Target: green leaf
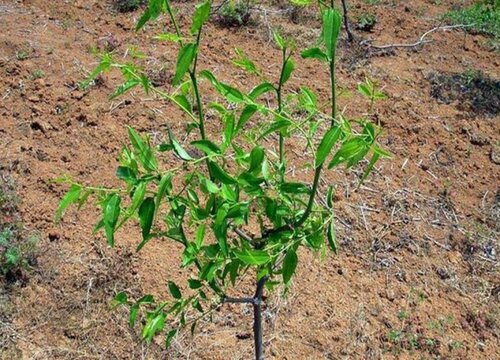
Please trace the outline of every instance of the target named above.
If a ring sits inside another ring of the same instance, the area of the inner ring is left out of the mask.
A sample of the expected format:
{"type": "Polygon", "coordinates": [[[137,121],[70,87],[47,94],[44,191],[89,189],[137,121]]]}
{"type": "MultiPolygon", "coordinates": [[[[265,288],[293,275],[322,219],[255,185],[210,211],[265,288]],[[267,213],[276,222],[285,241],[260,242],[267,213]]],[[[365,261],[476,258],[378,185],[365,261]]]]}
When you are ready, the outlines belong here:
{"type": "Polygon", "coordinates": [[[121,85],[117,88],[115,90],[110,96],[110,100],[114,99],[127,91],[140,84],[141,84],[141,81],[137,79],[130,79],[125,82],[125,83],[121,85]]]}
{"type": "Polygon", "coordinates": [[[173,80],[173,84],[178,85],[181,81],[185,74],[188,70],[196,54],[197,48],[196,44],[190,43],[182,47],[178,55],[176,67],[176,71],[173,80]]]}
{"type": "Polygon", "coordinates": [[[252,89],[248,95],[250,99],[254,100],[261,95],[265,93],[273,90],[275,91],[276,90],[274,86],[270,83],[269,82],[265,82],[258,85],[252,89]]]}
{"type": "Polygon", "coordinates": [[[351,139],[344,143],[334,156],[332,160],[327,167],[330,169],[339,164],[343,162],[349,161],[349,160],[354,158],[367,149],[366,144],[363,139],[359,137],[356,137],[351,139]]]}
{"type": "Polygon", "coordinates": [[[282,84],[282,85],[288,81],[291,75],[291,74],[295,68],[295,65],[292,59],[290,58],[288,59],[287,59],[283,68],[283,69],[280,80],[280,84],[282,84]]]}
{"type": "Polygon", "coordinates": [[[332,219],[327,229],[327,236],[328,242],[333,252],[337,254],[337,250],[336,235],[334,219],[332,219]]]}
{"type": "Polygon", "coordinates": [[[198,289],[202,287],[203,286],[201,281],[194,279],[188,279],[188,284],[190,289],[198,289]]]}
{"type": "Polygon", "coordinates": [[[255,146],[252,150],[250,154],[250,166],[248,170],[250,172],[257,172],[257,173],[261,172],[262,168],[262,164],[265,156],[265,153],[263,148],[259,146],[255,146]]]}
{"type": "Polygon", "coordinates": [[[244,52],[244,51],[236,47],[235,51],[238,57],[238,58],[232,61],[233,64],[243,69],[249,73],[259,75],[260,73],[256,66],[248,57],[244,52]]]}
{"type": "Polygon", "coordinates": [[[137,318],[139,308],[141,304],[146,303],[151,303],[155,302],[153,296],[148,294],[149,295],[145,295],[140,299],[132,306],[130,310],[129,320],[129,324],[132,328],[134,326],[137,318]]]}
{"type": "Polygon", "coordinates": [[[176,34],[172,33],[163,33],[152,37],[154,39],[162,41],[166,41],[179,42],[183,39],[176,34]]]}
{"type": "Polygon", "coordinates": [[[182,297],[182,295],[178,287],[174,282],[170,281],[168,281],[168,287],[171,294],[175,299],[181,299],[182,297]]]}
{"type": "Polygon", "coordinates": [[[205,193],[210,193],[215,194],[219,192],[219,187],[213,182],[207,178],[202,178],[201,180],[202,190],[206,190],[205,193]]]}
{"type": "Polygon", "coordinates": [[[114,300],[113,298],[112,308],[115,308],[121,305],[126,305],[128,300],[127,294],[124,292],[119,292],[119,293],[115,295],[114,300]]]}
{"type": "Polygon", "coordinates": [[[265,264],[271,261],[271,257],[266,251],[262,250],[257,250],[245,248],[246,249],[238,250],[234,251],[234,255],[246,265],[256,265],[260,266],[265,264]]]}
{"type": "Polygon", "coordinates": [[[323,16],[323,40],[327,51],[327,55],[329,59],[334,59],[335,50],[337,41],[341,26],[341,22],[342,22],[340,13],[333,9],[329,8],[324,11],[323,16]]]}
{"type": "Polygon", "coordinates": [[[283,267],[282,271],[283,279],[285,285],[288,285],[296,270],[298,259],[295,250],[291,249],[290,248],[287,252],[283,262],[283,267]]]}
{"type": "Polygon", "coordinates": [[[210,14],[210,7],[211,9],[210,1],[206,1],[204,2],[196,5],[195,7],[195,11],[193,17],[192,25],[190,30],[192,35],[196,35],[201,29],[203,25],[208,18],[210,14]]]}
{"type": "Polygon", "coordinates": [[[186,96],[182,94],[178,95],[176,95],[173,97],[177,106],[186,113],[188,114],[192,114],[192,108],[191,104],[186,96]]]}
{"type": "Polygon", "coordinates": [[[360,93],[365,96],[369,98],[371,98],[372,94],[370,90],[367,86],[367,85],[363,83],[359,83],[357,88],[360,93]]]}
{"type": "Polygon", "coordinates": [[[280,191],[284,193],[297,194],[306,194],[310,193],[310,192],[309,188],[305,185],[301,183],[295,182],[285,182],[281,184],[280,185],[280,191]]]}
{"type": "Polygon", "coordinates": [[[120,208],[121,198],[117,194],[113,194],[108,197],[104,210],[103,223],[104,221],[104,227],[107,239],[108,245],[112,247],[114,246],[114,233],[115,229],[120,213],[120,208]]]}
{"type": "Polygon", "coordinates": [[[212,142],[208,140],[198,140],[191,142],[192,145],[202,151],[206,154],[208,155],[215,154],[220,154],[221,150],[217,145],[212,142]]]}
{"type": "Polygon", "coordinates": [[[116,176],[120,179],[125,181],[129,183],[134,183],[137,181],[137,177],[135,171],[131,168],[124,166],[119,166],[116,172],[116,176]]]}
{"type": "Polygon", "coordinates": [[[282,119],[283,120],[278,120],[273,122],[259,137],[259,140],[274,132],[278,130],[282,130],[292,124],[290,120],[282,119]]]}
{"type": "Polygon", "coordinates": [[[241,130],[243,127],[257,110],[258,110],[258,107],[254,104],[249,104],[243,109],[241,114],[237,125],[236,130],[237,131],[241,130]]]}
{"type": "Polygon", "coordinates": [[[144,200],[139,209],[139,217],[143,240],[138,246],[136,251],[140,251],[145,244],[149,241],[150,237],[151,228],[153,223],[155,211],[155,203],[153,197],[149,197],[144,200]]]}
{"type": "Polygon", "coordinates": [[[315,167],[317,168],[322,165],[330,153],[332,148],[338,140],[340,136],[341,132],[341,128],[336,126],[330,129],[324,136],[317,150],[316,154],[315,163],[315,167]]]}
{"type": "Polygon", "coordinates": [[[67,207],[73,203],[77,202],[80,196],[82,190],[81,186],[77,184],[73,184],[60,202],[57,210],[55,216],[55,221],[58,222],[60,221],[67,207]]]}
{"type": "Polygon", "coordinates": [[[280,50],[284,50],[286,47],[286,43],[282,36],[276,31],[273,31],[273,37],[276,44],[280,50]]]}
{"type": "Polygon", "coordinates": [[[206,230],[206,226],[205,224],[201,224],[198,229],[196,233],[196,240],[195,244],[198,249],[199,249],[202,247],[205,235],[206,230]]]}
{"type": "Polygon", "coordinates": [[[170,141],[173,147],[176,154],[182,159],[188,161],[193,159],[184,149],[178,142],[175,137],[173,133],[169,129],[168,133],[170,141]]]}
{"type": "Polygon", "coordinates": [[[376,152],[374,152],[370,161],[361,179],[361,183],[363,183],[366,179],[373,169],[377,161],[379,160],[380,156],[381,155],[376,152]]]}
{"type": "Polygon", "coordinates": [[[157,213],[162,200],[165,195],[165,194],[169,195],[172,189],[172,178],[173,176],[171,172],[166,172],[162,177],[158,186],[155,202],[155,213],[157,213]]]}
{"type": "Polygon", "coordinates": [[[151,14],[149,9],[150,8],[146,9],[144,13],[139,19],[136,25],[136,31],[140,30],[151,18],[151,14]]]}
{"type": "Polygon", "coordinates": [[[152,338],[159,332],[164,329],[166,314],[162,312],[158,314],[152,314],[148,319],[143,329],[142,336],[147,342],[151,342],[152,338]]]}
{"type": "Polygon", "coordinates": [[[333,208],[333,190],[334,190],[333,186],[329,186],[327,192],[326,200],[328,208],[331,209],[333,208]]]}
{"type": "Polygon", "coordinates": [[[225,184],[233,184],[237,182],[237,181],[221,168],[216,162],[210,161],[209,160],[208,164],[210,171],[210,172],[214,178],[218,180],[222,183],[225,184]]]}
{"type": "Polygon", "coordinates": [[[327,56],[323,51],[318,48],[311,48],[303,51],[301,53],[302,58],[306,59],[308,58],[312,58],[320,60],[325,62],[329,61],[327,56]]]}
{"type": "Polygon", "coordinates": [[[146,170],[150,171],[154,171],[157,167],[157,162],[152,150],[149,144],[145,143],[141,137],[137,133],[132,127],[127,127],[128,131],[129,137],[133,146],[136,151],[140,161],[146,170]]]}
{"type": "Polygon", "coordinates": [[[166,339],[166,343],[165,347],[168,349],[170,347],[173,340],[176,335],[177,335],[178,329],[173,329],[168,332],[166,339]]]}

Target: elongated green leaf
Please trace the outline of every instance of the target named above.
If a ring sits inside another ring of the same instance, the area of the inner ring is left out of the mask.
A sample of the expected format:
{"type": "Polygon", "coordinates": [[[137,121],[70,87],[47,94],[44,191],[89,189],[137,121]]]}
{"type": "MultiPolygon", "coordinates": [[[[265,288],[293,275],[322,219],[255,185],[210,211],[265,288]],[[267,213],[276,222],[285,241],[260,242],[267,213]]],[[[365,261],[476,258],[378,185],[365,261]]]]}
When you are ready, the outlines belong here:
{"type": "Polygon", "coordinates": [[[165,195],[165,194],[169,195],[172,189],[172,178],[173,176],[171,172],[166,172],[162,177],[158,186],[158,188],[155,201],[155,213],[157,213],[162,200],[165,195]]]}
{"type": "Polygon", "coordinates": [[[193,159],[184,149],[178,142],[175,137],[173,133],[169,129],[168,133],[170,141],[173,147],[176,154],[182,159],[188,161],[193,159]]]}
{"type": "Polygon", "coordinates": [[[125,212],[125,214],[122,220],[121,219],[121,224],[122,224],[132,216],[137,209],[141,204],[144,198],[146,192],[146,188],[147,186],[146,182],[140,182],[136,187],[132,196],[132,201],[130,205],[125,212]]]}
{"type": "Polygon", "coordinates": [[[152,150],[149,144],[145,143],[141,137],[137,133],[132,127],[127,127],[128,131],[129,137],[140,161],[146,170],[151,171],[155,170],[157,167],[157,162],[152,150]]]}
{"type": "Polygon", "coordinates": [[[317,150],[316,155],[315,164],[316,168],[322,165],[330,153],[332,148],[338,140],[340,136],[341,132],[341,127],[333,127],[325,134],[317,150]]]}
{"type": "Polygon", "coordinates": [[[196,240],[195,244],[198,249],[199,249],[202,247],[205,235],[206,227],[206,225],[205,224],[201,224],[198,229],[196,233],[196,240]]]}
{"type": "Polygon", "coordinates": [[[167,348],[168,349],[171,345],[173,340],[177,334],[178,333],[178,329],[173,329],[169,331],[166,337],[165,348],[167,348]]]}
{"type": "Polygon", "coordinates": [[[282,120],[278,120],[274,122],[259,136],[259,140],[274,132],[278,130],[281,130],[291,125],[291,121],[283,119],[282,120]]]}
{"type": "Polygon", "coordinates": [[[149,241],[150,237],[151,228],[153,223],[155,211],[155,203],[153,197],[149,197],[144,200],[139,209],[139,217],[143,240],[139,245],[136,250],[137,251],[141,250],[144,245],[149,241]]]}
{"type": "Polygon", "coordinates": [[[251,172],[260,172],[262,168],[262,164],[264,159],[265,153],[263,148],[259,146],[257,146],[252,149],[250,156],[250,166],[248,171],[251,172]]]}
{"type": "Polygon", "coordinates": [[[208,164],[211,173],[213,177],[221,182],[221,183],[226,184],[233,184],[237,182],[235,179],[228,174],[216,163],[212,161],[211,160],[208,164]]]}
{"type": "Polygon", "coordinates": [[[120,208],[121,198],[116,194],[112,194],[107,200],[105,205],[103,219],[105,232],[106,234],[108,245],[112,247],[114,246],[114,233],[115,229],[120,213],[120,208]]]}
{"type": "Polygon", "coordinates": [[[186,96],[181,94],[180,95],[176,95],[174,96],[175,102],[176,105],[187,114],[192,114],[192,106],[190,102],[186,96]]]}
{"type": "Polygon", "coordinates": [[[295,194],[307,194],[310,192],[309,188],[305,185],[301,183],[295,182],[286,182],[281,184],[280,185],[280,191],[284,193],[295,194]]]}
{"type": "Polygon", "coordinates": [[[136,25],[136,31],[140,30],[151,18],[151,14],[149,9],[146,9],[142,16],[139,19],[136,25]]]}
{"type": "Polygon", "coordinates": [[[320,60],[324,62],[328,62],[328,58],[327,56],[323,51],[318,48],[311,48],[301,52],[301,54],[302,58],[306,59],[308,58],[312,58],[320,60]]]}
{"type": "Polygon", "coordinates": [[[171,294],[175,299],[181,299],[182,297],[182,295],[179,288],[178,287],[174,282],[170,281],[168,281],[168,287],[171,294]]]}
{"type": "Polygon", "coordinates": [[[296,254],[295,250],[291,249],[290,248],[287,252],[283,262],[282,274],[285,285],[288,285],[295,272],[297,266],[298,260],[297,254],[296,254]]]}
{"type": "Polygon", "coordinates": [[[254,100],[261,95],[267,92],[275,90],[275,86],[268,82],[265,82],[258,85],[252,89],[248,95],[250,99],[254,100]]]}
{"type": "Polygon", "coordinates": [[[178,42],[182,40],[177,34],[171,33],[163,33],[152,37],[154,39],[162,41],[167,41],[178,42]]]}
{"type": "Polygon", "coordinates": [[[343,162],[348,161],[353,158],[354,158],[367,149],[367,146],[364,140],[358,137],[356,137],[344,143],[334,156],[331,162],[329,163],[328,168],[330,169],[339,164],[343,162]]]}
{"type": "Polygon", "coordinates": [[[188,70],[196,54],[197,48],[196,44],[190,43],[182,47],[178,55],[176,67],[176,71],[173,80],[173,84],[178,85],[181,81],[185,74],[188,70]]]}
{"type": "Polygon", "coordinates": [[[329,59],[334,59],[335,49],[336,45],[341,26],[341,15],[334,9],[329,8],[324,11],[323,16],[323,40],[327,51],[327,55],[329,59]]]}
{"type": "Polygon", "coordinates": [[[253,104],[249,104],[243,109],[241,114],[237,125],[236,130],[237,131],[241,130],[248,121],[252,116],[258,110],[257,106],[253,104]]]}
{"type": "Polygon", "coordinates": [[[267,252],[263,250],[257,250],[245,248],[246,249],[234,251],[234,255],[246,265],[259,265],[257,266],[263,265],[271,261],[271,258],[267,252]]]}
{"type": "Polygon", "coordinates": [[[334,253],[337,253],[338,249],[337,251],[336,235],[334,219],[332,219],[327,229],[327,236],[328,242],[331,248],[334,253]]]}
{"type": "Polygon", "coordinates": [[[373,169],[377,161],[379,160],[380,156],[381,155],[376,152],[374,152],[370,161],[361,179],[361,183],[363,183],[366,179],[373,169]]]}
{"type": "Polygon", "coordinates": [[[195,10],[193,17],[192,25],[190,30],[192,35],[194,35],[198,33],[202,27],[205,22],[208,18],[210,14],[210,7],[211,9],[210,1],[206,1],[204,2],[196,5],[195,10]]]}
{"type": "Polygon", "coordinates": [[[288,59],[287,59],[284,66],[283,71],[281,75],[280,83],[282,84],[286,83],[289,79],[292,73],[295,68],[295,65],[292,59],[290,58],[288,59]]]}
{"type": "Polygon", "coordinates": [[[233,64],[243,69],[249,73],[259,75],[260,73],[259,69],[256,66],[248,57],[244,52],[244,51],[236,47],[235,51],[238,57],[238,58],[232,61],[233,64]]]}
{"type": "Polygon", "coordinates": [[[141,81],[137,79],[130,79],[125,82],[125,83],[121,85],[110,95],[110,99],[112,100],[121,95],[127,91],[140,84],[141,84],[141,81]]]}
{"type": "Polygon", "coordinates": [[[55,216],[55,221],[58,222],[60,221],[67,207],[73,203],[77,202],[80,196],[82,190],[81,186],[77,184],[73,184],[60,202],[57,210],[55,216]]]}
{"type": "Polygon", "coordinates": [[[208,140],[198,140],[191,142],[192,145],[202,151],[206,154],[208,155],[215,154],[220,154],[221,150],[217,145],[212,142],[208,140]]]}
{"type": "Polygon", "coordinates": [[[329,186],[328,189],[326,197],[326,200],[328,208],[331,209],[333,208],[333,193],[334,189],[333,186],[329,186]]]}
{"type": "Polygon", "coordinates": [[[286,47],[286,42],[283,38],[277,31],[273,31],[273,37],[276,44],[280,50],[284,50],[286,47]]]}

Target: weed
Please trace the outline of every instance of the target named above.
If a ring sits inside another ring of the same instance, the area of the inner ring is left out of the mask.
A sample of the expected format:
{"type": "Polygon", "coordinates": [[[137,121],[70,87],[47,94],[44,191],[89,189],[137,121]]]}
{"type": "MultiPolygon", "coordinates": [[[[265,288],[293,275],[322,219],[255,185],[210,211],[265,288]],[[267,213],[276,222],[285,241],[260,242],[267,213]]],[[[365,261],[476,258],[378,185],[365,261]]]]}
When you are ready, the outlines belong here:
{"type": "Polygon", "coordinates": [[[443,16],[444,20],[454,24],[460,24],[469,25],[466,29],[470,32],[478,33],[492,36],[498,39],[500,36],[500,6],[498,0],[481,0],[468,7],[463,7],[449,12],[443,16]]]}
{"type": "Polygon", "coordinates": [[[0,174],[0,273],[6,278],[8,282],[24,281],[25,277],[22,271],[32,265],[34,261],[33,255],[37,239],[35,235],[27,235],[22,226],[19,219],[17,204],[18,200],[15,191],[13,180],[0,174]]]}
{"type": "Polygon", "coordinates": [[[377,17],[373,14],[364,14],[359,17],[356,27],[356,28],[362,31],[370,32],[373,29],[377,22],[377,17]]]}
{"type": "Polygon", "coordinates": [[[220,25],[227,27],[238,27],[242,26],[247,25],[250,19],[251,11],[250,0],[227,0],[219,10],[217,18],[220,25]]]}
{"type": "Polygon", "coordinates": [[[38,69],[38,70],[33,71],[30,75],[30,80],[34,80],[42,78],[46,75],[45,74],[43,70],[38,69]]]}
{"type": "Polygon", "coordinates": [[[16,52],[16,59],[22,61],[28,59],[30,55],[30,51],[26,50],[20,50],[16,52]]]}

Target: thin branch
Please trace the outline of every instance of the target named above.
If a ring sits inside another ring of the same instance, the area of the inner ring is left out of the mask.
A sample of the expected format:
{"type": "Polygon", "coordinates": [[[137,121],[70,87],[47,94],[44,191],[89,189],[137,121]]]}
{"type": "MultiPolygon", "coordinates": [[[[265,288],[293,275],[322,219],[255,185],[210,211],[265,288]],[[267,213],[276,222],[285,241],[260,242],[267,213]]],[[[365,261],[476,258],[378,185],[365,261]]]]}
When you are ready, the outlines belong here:
{"type": "Polygon", "coordinates": [[[360,42],[360,45],[364,45],[372,48],[380,50],[392,48],[413,48],[426,43],[432,42],[433,41],[424,39],[431,34],[435,32],[440,30],[444,30],[444,31],[453,29],[470,27],[475,24],[460,24],[457,25],[438,26],[424,33],[419,39],[419,40],[413,43],[406,44],[402,44],[394,43],[396,44],[379,45],[375,45],[371,44],[372,40],[367,39],[360,42]]]}

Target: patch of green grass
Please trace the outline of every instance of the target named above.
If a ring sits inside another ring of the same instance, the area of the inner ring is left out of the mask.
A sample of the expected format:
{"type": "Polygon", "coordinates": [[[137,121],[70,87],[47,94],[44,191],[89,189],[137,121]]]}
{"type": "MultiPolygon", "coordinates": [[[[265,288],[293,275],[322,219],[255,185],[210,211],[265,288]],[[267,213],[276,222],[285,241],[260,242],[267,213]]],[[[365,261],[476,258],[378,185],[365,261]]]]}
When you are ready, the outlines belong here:
{"type": "Polygon", "coordinates": [[[467,31],[492,36],[499,39],[500,35],[500,2],[497,0],[483,0],[477,2],[471,6],[453,10],[444,15],[444,19],[450,23],[455,24],[463,24],[468,26],[467,31]]]}
{"type": "Polygon", "coordinates": [[[43,70],[38,69],[34,71],[30,74],[30,79],[33,80],[39,79],[45,77],[45,74],[43,70]]]}
{"type": "Polygon", "coordinates": [[[250,15],[251,5],[249,0],[228,0],[220,9],[218,15],[218,23],[226,27],[237,27],[246,25],[250,19],[250,15]]]}
{"type": "Polygon", "coordinates": [[[38,240],[37,236],[26,234],[20,221],[17,207],[18,199],[15,193],[15,189],[13,181],[8,177],[0,176],[0,274],[14,281],[22,274],[22,270],[30,266],[33,262],[33,257],[35,246],[38,240]]]}

